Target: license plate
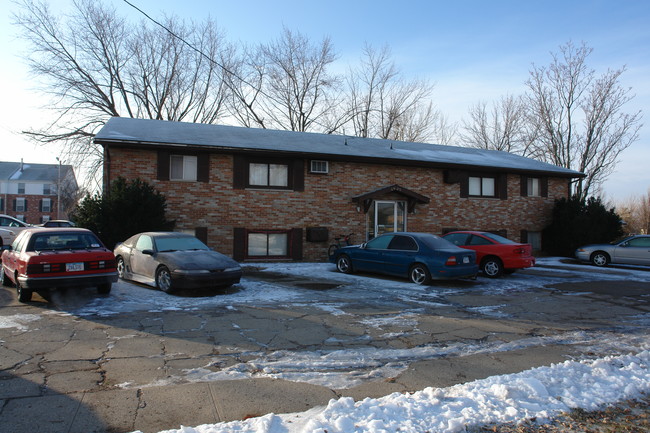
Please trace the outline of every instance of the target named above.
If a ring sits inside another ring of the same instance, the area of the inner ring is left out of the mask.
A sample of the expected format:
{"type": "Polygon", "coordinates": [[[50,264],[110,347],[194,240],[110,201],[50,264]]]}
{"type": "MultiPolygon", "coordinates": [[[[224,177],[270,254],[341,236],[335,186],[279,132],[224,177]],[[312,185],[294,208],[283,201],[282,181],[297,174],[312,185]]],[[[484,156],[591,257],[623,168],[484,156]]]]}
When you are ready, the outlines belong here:
{"type": "Polygon", "coordinates": [[[465,264],[469,264],[470,262],[470,258],[467,256],[466,255],[463,259],[463,263],[465,264]]]}
{"type": "Polygon", "coordinates": [[[72,272],[83,271],[84,269],[84,263],[82,262],[78,262],[74,263],[67,263],[66,266],[66,271],[68,272],[72,272]]]}

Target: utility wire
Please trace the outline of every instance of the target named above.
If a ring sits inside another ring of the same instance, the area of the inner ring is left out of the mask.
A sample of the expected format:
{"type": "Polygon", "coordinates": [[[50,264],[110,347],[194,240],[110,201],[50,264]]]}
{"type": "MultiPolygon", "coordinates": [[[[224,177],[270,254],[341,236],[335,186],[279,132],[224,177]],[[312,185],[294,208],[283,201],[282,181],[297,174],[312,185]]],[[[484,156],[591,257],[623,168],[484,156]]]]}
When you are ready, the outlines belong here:
{"type": "MultiPolygon", "coordinates": [[[[160,27],[198,53],[209,61],[216,65],[226,73],[234,77],[235,77],[243,83],[259,91],[259,93],[273,101],[280,104],[284,104],[285,102],[266,93],[261,86],[257,88],[252,84],[209,56],[164,25],[149,15],[140,8],[136,6],[128,0],[122,0],[127,4],[143,15],[149,20],[160,27]]],[[[312,123],[319,125],[327,130],[327,126],[320,123],[314,119],[312,123]]]]}

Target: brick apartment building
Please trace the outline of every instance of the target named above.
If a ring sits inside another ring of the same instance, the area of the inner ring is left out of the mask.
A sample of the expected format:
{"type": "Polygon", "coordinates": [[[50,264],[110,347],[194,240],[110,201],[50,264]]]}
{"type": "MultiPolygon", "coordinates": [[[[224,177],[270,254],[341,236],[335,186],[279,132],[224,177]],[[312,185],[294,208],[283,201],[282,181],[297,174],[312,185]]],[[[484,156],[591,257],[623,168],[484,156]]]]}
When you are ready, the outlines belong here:
{"type": "Polygon", "coordinates": [[[71,165],[26,163],[22,162],[0,162],[0,213],[9,215],[30,224],[40,224],[52,219],[67,219],[67,205],[70,201],[70,197],[75,197],[78,187],[73,169],[71,165]]]}
{"type": "Polygon", "coordinates": [[[169,219],[176,220],[178,230],[194,233],[212,247],[239,260],[326,260],[326,249],[336,235],[353,233],[353,242],[360,243],[384,232],[409,230],[440,234],[453,229],[474,229],[498,232],[514,240],[529,242],[539,248],[542,229],[549,223],[554,201],[569,194],[570,181],[581,173],[504,152],[457,147],[333,135],[125,118],[111,118],[96,136],[94,142],[104,147],[104,188],[118,177],[139,178],[151,184],[167,197],[169,219]]]}

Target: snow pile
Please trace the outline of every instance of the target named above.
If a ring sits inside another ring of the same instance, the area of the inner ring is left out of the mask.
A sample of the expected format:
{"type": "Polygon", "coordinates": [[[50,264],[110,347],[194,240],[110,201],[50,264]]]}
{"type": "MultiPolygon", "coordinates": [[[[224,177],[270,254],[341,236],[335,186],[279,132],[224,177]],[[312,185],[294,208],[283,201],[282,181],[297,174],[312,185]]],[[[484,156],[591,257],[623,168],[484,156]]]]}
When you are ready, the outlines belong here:
{"type": "Polygon", "coordinates": [[[28,324],[41,319],[41,316],[32,314],[16,314],[9,316],[0,316],[0,328],[16,328],[20,331],[24,331],[28,329],[28,324]]]}
{"type": "Polygon", "coordinates": [[[603,405],[638,397],[642,393],[650,391],[650,350],[638,354],[604,358],[593,361],[569,361],[547,367],[541,367],[515,374],[498,376],[445,388],[428,388],[412,394],[395,393],[378,399],[367,398],[358,402],[348,397],[330,401],[327,407],[313,409],[304,413],[280,415],[271,414],[249,420],[168,430],[164,433],[300,433],[398,432],[425,432],[448,433],[461,431],[468,425],[479,425],[517,421],[534,418],[541,420],[572,408],[594,410],[603,405]]]}

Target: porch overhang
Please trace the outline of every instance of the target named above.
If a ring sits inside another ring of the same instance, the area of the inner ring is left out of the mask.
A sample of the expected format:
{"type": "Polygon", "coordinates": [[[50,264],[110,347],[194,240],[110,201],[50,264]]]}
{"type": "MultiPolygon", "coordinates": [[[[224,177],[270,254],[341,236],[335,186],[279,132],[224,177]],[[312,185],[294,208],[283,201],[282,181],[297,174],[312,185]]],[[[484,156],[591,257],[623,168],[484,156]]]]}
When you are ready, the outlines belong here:
{"type": "Polygon", "coordinates": [[[352,201],[356,203],[361,209],[362,207],[364,213],[368,212],[373,201],[378,198],[384,198],[388,194],[394,193],[406,197],[408,213],[413,213],[417,204],[425,204],[430,202],[429,198],[396,184],[360,195],[352,197],[352,201]]]}

